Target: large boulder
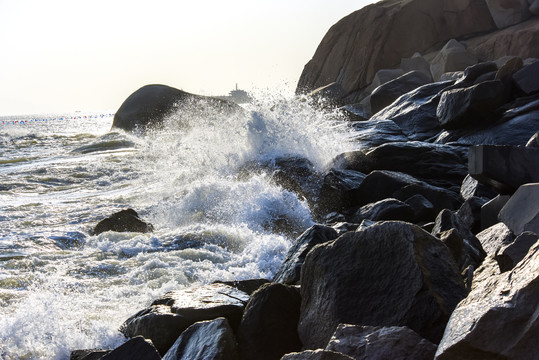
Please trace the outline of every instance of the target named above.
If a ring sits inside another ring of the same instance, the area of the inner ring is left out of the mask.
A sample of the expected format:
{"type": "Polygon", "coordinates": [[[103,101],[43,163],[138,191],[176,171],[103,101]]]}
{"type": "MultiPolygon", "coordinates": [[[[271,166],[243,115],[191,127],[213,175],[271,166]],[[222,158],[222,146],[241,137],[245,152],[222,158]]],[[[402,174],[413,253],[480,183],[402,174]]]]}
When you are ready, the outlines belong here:
{"type": "Polygon", "coordinates": [[[471,292],[457,307],[452,314],[443,337],[437,350],[436,359],[443,360],[462,359],[465,353],[467,359],[473,360],[486,359],[535,359],[539,350],[537,335],[539,331],[539,321],[537,315],[539,311],[539,304],[537,300],[539,296],[539,244],[536,244],[513,270],[501,274],[496,261],[492,259],[486,261],[475,273],[471,292]]]}
{"type": "Polygon", "coordinates": [[[414,210],[409,204],[393,198],[389,198],[365,205],[360,208],[351,216],[350,221],[354,223],[360,223],[364,220],[380,221],[385,220],[398,220],[412,222],[414,221],[414,210]]]}
{"type": "Polygon", "coordinates": [[[196,322],[215,319],[219,317],[225,317],[228,321],[232,328],[237,328],[240,322],[244,308],[249,299],[249,295],[230,286],[223,284],[215,283],[213,284],[170,292],[154,301],[150,306],[134,315],[124,322],[120,330],[128,337],[141,335],[153,342],[160,354],[165,354],[184,330],[196,322]]]}
{"type": "MultiPolygon", "coordinates": [[[[225,100],[192,94],[166,85],[155,84],[144,86],[133,93],[125,100],[115,114],[112,127],[128,131],[134,131],[143,132],[150,128],[155,128],[161,126],[165,118],[173,112],[185,106],[189,107],[195,102],[199,102],[199,106],[209,106],[218,111],[230,112],[237,111],[241,108],[233,103],[225,100]]],[[[187,123],[183,124],[176,124],[182,126],[187,126],[187,123]]]]}
{"type": "Polygon", "coordinates": [[[531,15],[528,9],[529,5],[527,0],[485,0],[494,21],[498,29],[503,29],[522,22],[528,19],[531,15]]]}
{"type": "Polygon", "coordinates": [[[252,359],[267,360],[277,360],[287,353],[301,350],[302,346],[297,331],[301,299],[298,289],[291,286],[275,283],[264,285],[253,294],[245,309],[238,331],[238,338],[240,359],[248,360],[252,359]]]}
{"type": "Polygon", "coordinates": [[[469,174],[480,182],[490,185],[500,193],[513,193],[522,185],[528,183],[539,182],[539,148],[508,146],[478,145],[470,148],[469,155],[469,174]]]}
{"type": "Polygon", "coordinates": [[[513,241],[515,237],[511,230],[503,223],[501,222],[487,228],[476,235],[477,238],[480,242],[484,251],[485,251],[488,257],[491,257],[498,253],[499,250],[504,246],[509,244],[513,241]]]}
{"type": "Polygon", "coordinates": [[[342,19],[329,30],[321,42],[312,59],[305,67],[298,83],[298,92],[309,91],[335,81],[341,83],[346,93],[351,93],[364,87],[370,83],[378,69],[389,69],[398,67],[402,58],[410,57],[416,52],[423,52],[437,44],[445,42],[452,38],[493,30],[494,24],[484,1],[472,0],[459,1],[447,0],[436,2],[429,0],[388,0],[366,6],[342,19]]]}
{"type": "Polygon", "coordinates": [[[509,271],[513,269],[527,254],[532,246],[539,241],[539,236],[532,232],[527,231],[522,233],[518,236],[517,236],[513,242],[502,247],[496,255],[495,258],[498,263],[501,272],[509,271]]]}
{"type": "Polygon", "coordinates": [[[360,172],[352,170],[330,169],[324,177],[323,182],[318,197],[317,204],[318,211],[325,214],[335,211],[339,211],[353,206],[350,200],[352,191],[358,187],[364,179],[366,175],[360,172]]]}
{"type": "Polygon", "coordinates": [[[153,226],[150,224],[140,219],[137,212],[132,209],[125,209],[127,210],[122,210],[100,221],[93,229],[93,235],[98,235],[106,231],[127,232],[138,232],[145,233],[153,231],[153,226]]]}
{"type": "Polygon", "coordinates": [[[509,200],[502,209],[499,214],[499,219],[507,225],[516,236],[526,231],[531,231],[539,235],[539,183],[531,183],[520,186],[513,196],[509,200]]]}
{"type": "Polygon", "coordinates": [[[392,103],[401,96],[421,86],[431,82],[430,76],[427,75],[419,71],[411,71],[395,79],[381,85],[374,89],[370,96],[371,110],[375,114],[392,103]]]}
{"type": "Polygon", "coordinates": [[[175,342],[173,345],[163,357],[163,360],[204,359],[205,360],[238,360],[236,340],[233,331],[225,318],[218,318],[214,320],[198,322],[188,327],[175,342]]]}
{"type": "Polygon", "coordinates": [[[454,39],[448,41],[431,62],[431,70],[432,78],[436,81],[440,81],[443,74],[452,72],[465,70],[469,66],[476,64],[478,60],[475,55],[474,55],[467,50],[465,45],[454,39]]]}
{"type": "Polygon", "coordinates": [[[451,312],[466,293],[462,280],[447,248],[440,241],[417,226],[402,222],[381,222],[359,231],[346,233],[333,242],[315,247],[307,256],[302,270],[301,287],[302,300],[300,321],[298,329],[304,347],[308,349],[325,347],[339,323],[379,326],[407,326],[432,342],[439,341],[451,312]]]}
{"type": "Polygon", "coordinates": [[[101,360],[121,360],[128,359],[151,360],[160,360],[161,358],[159,354],[153,344],[142,337],[138,336],[129,340],[117,348],[99,358],[101,360]]]}
{"type": "Polygon", "coordinates": [[[436,345],[427,340],[422,338],[418,334],[406,327],[399,327],[395,326],[387,327],[359,326],[346,324],[340,324],[333,335],[326,348],[328,350],[339,352],[350,356],[357,360],[432,360],[436,351],[436,345]]]}
{"type": "Polygon", "coordinates": [[[394,121],[386,119],[374,117],[367,121],[358,121],[351,124],[351,126],[356,132],[351,134],[353,135],[351,139],[358,147],[367,148],[375,147],[386,143],[395,142],[405,142],[410,139],[405,135],[403,131],[394,121]]]}
{"type": "Polygon", "coordinates": [[[529,95],[539,92],[539,61],[536,61],[532,64],[524,67],[517,72],[513,75],[513,79],[516,85],[524,94],[529,95]]]}
{"type": "Polygon", "coordinates": [[[314,246],[331,241],[337,238],[338,234],[336,230],[327,226],[317,224],[309,228],[296,239],[290,248],[286,256],[284,261],[274,276],[273,281],[275,282],[292,285],[298,284],[300,280],[301,268],[308,253],[314,246]]]}

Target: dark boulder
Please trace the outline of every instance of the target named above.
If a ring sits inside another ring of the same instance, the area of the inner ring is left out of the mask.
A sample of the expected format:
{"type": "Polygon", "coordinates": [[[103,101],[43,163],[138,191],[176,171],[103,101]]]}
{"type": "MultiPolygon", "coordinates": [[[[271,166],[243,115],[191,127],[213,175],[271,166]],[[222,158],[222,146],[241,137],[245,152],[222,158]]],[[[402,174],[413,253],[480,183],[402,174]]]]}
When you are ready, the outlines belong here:
{"type": "Polygon", "coordinates": [[[342,154],[333,159],[334,167],[359,171],[365,173],[369,173],[375,170],[390,170],[404,173],[435,186],[445,187],[460,186],[468,172],[467,165],[467,147],[424,143],[425,142],[410,142],[388,143],[366,151],[355,151],[342,154]]]}
{"type": "Polygon", "coordinates": [[[214,320],[198,322],[188,327],[175,342],[173,345],[163,357],[163,360],[176,360],[193,359],[216,360],[237,360],[238,358],[236,339],[232,330],[228,322],[225,318],[218,318],[214,320]]]}
{"type": "MultiPolygon", "coordinates": [[[[215,111],[233,112],[242,109],[234,103],[224,100],[191,94],[169,86],[155,84],[157,85],[147,85],[139,89],[132,94],[125,100],[117,111],[114,117],[112,128],[122,129],[126,131],[138,131],[143,132],[150,128],[155,128],[162,125],[166,117],[183,106],[190,107],[194,102],[199,102],[198,107],[203,106],[211,106],[215,111]]],[[[176,124],[184,127],[189,124],[176,124]]]]}
{"type": "Polygon", "coordinates": [[[513,270],[500,274],[497,262],[489,258],[475,273],[471,292],[457,307],[452,314],[443,337],[439,345],[436,355],[436,360],[453,360],[462,359],[464,353],[467,359],[535,359],[538,351],[537,335],[539,331],[539,321],[537,315],[539,308],[537,300],[539,296],[539,246],[537,243],[513,270]]]}
{"type": "Polygon", "coordinates": [[[123,360],[127,359],[148,360],[160,360],[161,357],[152,343],[145,339],[141,336],[137,336],[129,340],[122,345],[103,356],[99,360],[123,360]]]}
{"type": "Polygon", "coordinates": [[[168,293],[154,301],[149,307],[139,312],[124,322],[120,330],[128,337],[141,335],[148,339],[151,339],[160,354],[165,354],[184,330],[196,322],[215,319],[219,317],[225,317],[233,329],[238,327],[244,308],[249,299],[249,295],[230,286],[216,283],[199,287],[189,288],[168,293]]]}
{"type": "Polygon", "coordinates": [[[447,321],[453,309],[466,293],[462,280],[447,247],[434,237],[415,225],[402,222],[381,222],[359,231],[346,233],[331,243],[317,246],[308,255],[303,266],[301,293],[302,297],[301,314],[298,330],[304,347],[310,349],[325,346],[339,323],[379,326],[407,326],[432,342],[438,342],[441,338],[447,321]]]}
{"type": "Polygon", "coordinates": [[[484,62],[469,66],[464,70],[462,78],[457,82],[475,83],[479,79],[486,74],[492,73],[493,72],[497,72],[498,68],[495,62],[490,61],[488,62],[484,62]]]}
{"type": "Polygon", "coordinates": [[[308,229],[295,240],[288,252],[284,261],[274,276],[273,281],[280,283],[292,285],[300,283],[301,268],[303,265],[305,257],[314,246],[334,240],[339,236],[336,230],[327,226],[317,224],[308,229]]]}
{"type": "Polygon", "coordinates": [[[498,216],[500,211],[510,198],[510,195],[499,195],[484,204],[481,208],[481,229],[483,230],[495,225],[499,222],[498,216]]]}
{"type": "Polygon", "coordinates": [[[532,136],[526,144],[526,147],[530,147],[539,148],[539,131],[532,136]]]}
{"type": "Polygon", "coordinates": [[[385,220],[398,220],[412,222],[414,221],[414,210],[410,205],[394,198],[389,198],[365,205],[360,208],[351,215],[350,221],[354,223],[360,223],[364,220],[380,221],[385,220]]]}
{"type": "Polygon", "coordinates": [[[70,356],[70,360],[100,360],[104,355],[108,354],[111,350],[88,349],[87,349],[85,350],[75,350],[71,352],[70,356]]]}
{"type": "Polygon", "coordinates": [[[539,148],[534,148],[510,146],[478,145],[470,148],[469,155],[469,171],[470,175],[482,183],[490,185],[499,193],[506,194],[515,192],[519,186],[528,183],[539,182],[539,148]]]}
{"type": "Polygon", "coordinates": [[[138,232],[145,233],[153,231],[153,226],[149,223],[147,223],[140,219],[137,212],[132,209],[126,209],[113,214],[109,217],[99,222],[93,230],[93,235],[99,235],[99,234],[107,231],[126,232],[138,232]]]}
{"type": "Polygon", "coordinates": [[[369,148],[385,144],[391,142],[404,142],[408,141],[408,138],[394,121],[385,119],[372,118],[367,121],[358,121],[351,124],[352,129],[357,130],[352,135],[351,140],[357,143],[358,147],[369,148]]]}
{"type": "Polygon", "coordinates": [[[530,65],[524,67],[517,72],[513,76],[513,80],[518,88],[526,95],[530,95],[539,92],[539,61],[536,61],[530,65]]]}
{"type": "Polygon", "coordinates": [[[532,246],[539,241],[539,236],[532,232],[526,231],[517,236],[513,242],[502,247],[495,256],[495,258],[498,263],[501,272],[511,271],[527,254],[532,246]]]}
{"type": "Polygon", "coordinates": [[[356,360],[432,360],[436,351],[437,346],[427,340],[422,338],[418,334],[406,327],[399,327],[395,326],[387,327],[359,326],[344,324],[340,324],[325,349],[338,352],[351,356],[356,360]]]}
{"type": "Polygon", "coordinates": [[[433,219],[435,215],[434,205],[426,198],[420,194],[415,194],[405,200],[405,203],[412,207],[414,214],[414,219],[419,222],[424,221],[428,221],[433,219]]]}
{"type": "Polygon", "coordinates": [[[456,214],[471,231],[474,235],[482,230],[481,225],[481,213],[482,207],[488,200],[484,198],[476,197],[471,197],[466,200],[458,210],[456,214]]]}
{"type": "Polygon", "coordinates": [[[280,359],[282,360],[354,360],[354,358],[344,354],[332,351],[326,350],[319,349],[315,350],[307,350],[297,353],[293,353],[287,354],[280,359]]]}
{"type": "MultiPolygon", "coordinates": [[[[501,210],[499,214],[499,219],[507,225],[516,236],[526,231],[531,231],[539,235],[539,183],[531,183],[520,186],[516,192],[511,197],[501,210]]],[[[539,170],[539,157],[537,160],[537,170],[539,170]]]]}
{"type": "Polygon", "coordinates": [[[301,350],[302,346],[297,331],[301,299],[298,289],[291,286],[275,283],[263,286],[253,294],[245,309],[238,331],[238,339],[240,359],[278,360],[287,353],[301,350]]]}
{"type": "Polygon", "coordinates": [[[378,113],[379,111],[393,103],[397,98],[419,87],[431,82],[431,77],[422,72],[418,71],[411,71],[395,79],[381,85],[374,89],[370,97],[370,101],[372,113],[378,113]]]}
{"type": "Polygon", "coordinates": [[[324,177],[322,185],[319,192],[317,204],[318,212],[325,214],[336,211],[341,211],[344,209],[352,207],[353,205],[351,201],[351,192],[359,186],[364,179],[366,175],[360,172],[349,170],[331,169],[324,177]]]}
{"type": "Polygon", "coordinates": [[[507,94],[506,88],[501,80],[493,80],[484,82],[468,87],[446,91],[442,94],[436,111],[436,115],[442,127],[448,129],[464,127],[480,127],[491,118],[497,109],[509,100],[507,94]]]}
{"type": "Polygon", "coordinates": [[[213,282],[227,285],[232,287],[238,290],[246,293],[250,295],[263,285],[270,281],[266,279],[248,279],[246,280],[223,281],[217,281],[213,282]]]}

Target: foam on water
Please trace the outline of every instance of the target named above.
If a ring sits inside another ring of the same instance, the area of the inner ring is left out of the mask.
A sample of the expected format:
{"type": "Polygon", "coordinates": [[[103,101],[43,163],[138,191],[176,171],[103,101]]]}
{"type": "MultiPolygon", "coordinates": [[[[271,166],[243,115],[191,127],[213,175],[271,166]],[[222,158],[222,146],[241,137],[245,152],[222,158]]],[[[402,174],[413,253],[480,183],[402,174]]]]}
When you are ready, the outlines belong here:
{"type": "Polygon", "coordinates": [[[71,350],[89,348],[112,348],[125,341],[118,331],[121,323],[155,298],[170,290],[213,281],[271,277],[282,262],[293,236],[310,226],[313,222],[307,203],[295,194],[276,185],[265,174],[237,175],[247,161],[266,161],[285,156],[308,158],[320,172],[334,156],[350,149],[348,129],[336,114],[323,113],[312,108],[306,101],[274,98],[265,93],[265,100],[249,105],[243,114],[225,115],[199,103],[170,116],[163,129],[140,137],[118,131],[108,133],[106,124],[102,125],[103,132],[89,132],[85,127],[61,131],[62,135],[33,129],[33,133],[2,134],[1,139],[8,151],[0,160],[7,165],[0,170],[0,179],[5,190],[0,189],[0,199],[4,205],[0,211],[0,359],[67,359],[71,350]],[[93,237],[89,231],[100,219],[127,206],[136,209],[141,217],[154,225],[155,231],[149,234],[107,232],[93,237]],[[285,217],[289,223],[288,235],[277,232],[273,224],[285,217]]]}

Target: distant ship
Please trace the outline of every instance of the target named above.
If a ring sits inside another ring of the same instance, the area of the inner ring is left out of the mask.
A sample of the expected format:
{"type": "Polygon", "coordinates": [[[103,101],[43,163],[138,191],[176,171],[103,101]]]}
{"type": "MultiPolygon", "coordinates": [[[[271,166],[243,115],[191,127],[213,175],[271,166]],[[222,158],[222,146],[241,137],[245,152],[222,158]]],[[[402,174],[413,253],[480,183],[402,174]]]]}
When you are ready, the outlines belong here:
{"type": "Polygon", "coordinates": [[[231,101],[236,103],[238,104],[249,103],[253,100],[249,94],[245,91],[240,89],[238,89],[238,85],[236,83],[236,88],[230,92],[228,96],[215,96],[218,98],[231,101]]]}

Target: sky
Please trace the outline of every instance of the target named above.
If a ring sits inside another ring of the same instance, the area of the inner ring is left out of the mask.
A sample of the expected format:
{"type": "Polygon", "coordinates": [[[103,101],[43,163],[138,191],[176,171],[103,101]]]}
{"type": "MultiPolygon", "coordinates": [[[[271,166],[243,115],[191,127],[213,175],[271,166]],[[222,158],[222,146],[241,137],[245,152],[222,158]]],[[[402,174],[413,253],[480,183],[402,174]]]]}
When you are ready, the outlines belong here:
{"type": "Polygon", "coordinates": [[[304,65],[311,59],[318,45],[329,28],[340,19],[374,1],[370,0],[220,0],[145,0],[0,0],[0,115],[12,115],[67,112],[76,110],[87,111],[116,110],[131,93],[147,84],[165,84],[193,93],[207,95],[225,95],[238,84],[239,88],[249,91],[277,89],[291,94],[294,90],[304,65]]]}

